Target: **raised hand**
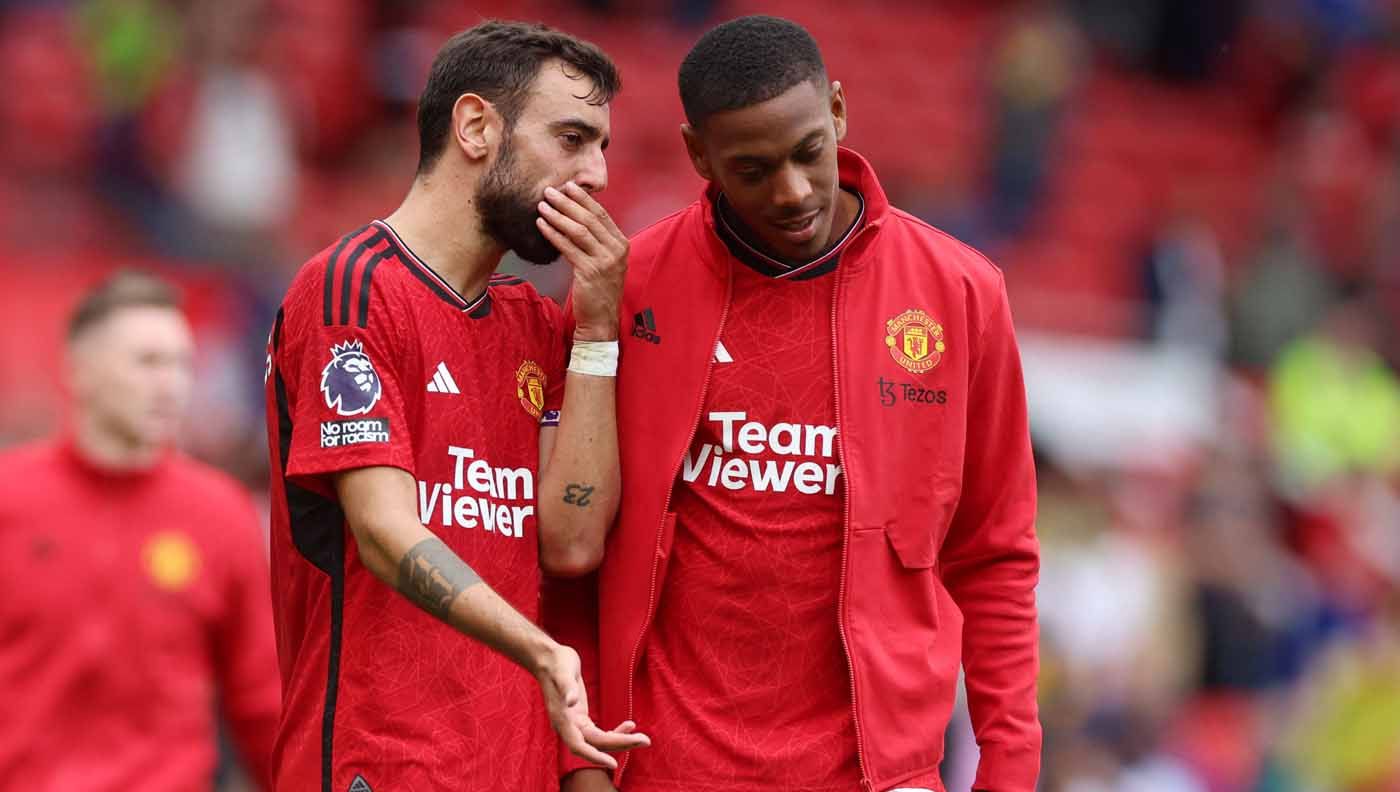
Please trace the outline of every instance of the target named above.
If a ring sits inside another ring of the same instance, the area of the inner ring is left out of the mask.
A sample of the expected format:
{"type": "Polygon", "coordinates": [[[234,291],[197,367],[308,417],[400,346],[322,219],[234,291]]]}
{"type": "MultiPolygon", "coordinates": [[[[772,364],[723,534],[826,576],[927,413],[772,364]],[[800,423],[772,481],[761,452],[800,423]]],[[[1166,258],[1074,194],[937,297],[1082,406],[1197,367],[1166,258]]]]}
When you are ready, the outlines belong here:
{"type": "Polygon", "coordinates": [[[572,294],[576,325],[575,338],[579,340],[602,341],[616,340],[618,336],[619,309],[627,263],[629,243],[603,207],[586,190],[569,181],[562,189],[546,188],[544,201],[539,202],[540,217],[535,221],[541,232],[558,249],[574,271],[572,294]]]}

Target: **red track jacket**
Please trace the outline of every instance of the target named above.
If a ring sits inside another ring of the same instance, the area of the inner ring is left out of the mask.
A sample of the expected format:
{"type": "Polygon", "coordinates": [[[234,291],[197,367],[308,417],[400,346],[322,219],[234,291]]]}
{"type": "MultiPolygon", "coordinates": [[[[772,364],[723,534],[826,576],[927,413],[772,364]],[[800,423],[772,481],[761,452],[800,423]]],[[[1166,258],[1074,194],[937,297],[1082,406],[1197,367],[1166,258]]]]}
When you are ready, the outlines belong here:
{"type": "MultiPolygon", "coordinates": [[[[1038,545],[1034,534],[1035,484],[1022,376],[1002,275],[987,259],[963,244],[890,205],[870,166],[852,150],[839,151],[840,183],[863,194],[869,219],[842,256],[832,310],[836,411],[845,484],[845,534],[838,621],[846,648],[860,764],[866,790],[886,790],[940,763],[961,660],[981,759],[974,788],[999,792],[1033,792],[1038,777],[1041,735],[1036,706],[1038,545]]],[[[617,392],[624,499],[597,578],[598,596],[579,595],[583,584],[554,582],[546,603],[546,620],[560,639],[577,647],[584,659],[596,721],[610,725],[633,716],[633,677],[665,576],[675,518],[668,506],[682,460],[698,423],[719,335],[729,309],[733,258],[713,230],[713,193],[642,232],[632,241],[623,317],[650,309],[651,326],[625,327],[617,392]]]]}

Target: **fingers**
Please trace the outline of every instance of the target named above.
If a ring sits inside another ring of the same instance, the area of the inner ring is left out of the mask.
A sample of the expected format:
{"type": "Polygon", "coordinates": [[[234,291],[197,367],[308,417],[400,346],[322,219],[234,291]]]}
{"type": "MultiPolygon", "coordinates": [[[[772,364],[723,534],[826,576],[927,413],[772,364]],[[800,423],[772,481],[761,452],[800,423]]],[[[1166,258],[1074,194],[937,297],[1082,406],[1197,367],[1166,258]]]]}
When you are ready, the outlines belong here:
{"type": "Polygon", "coordinates": [[[600,221],[611,234],[618,238],[626,237],[615,224],[609,214],[590,192],[571,181],[566,183],[562,189],[565,194],[570,197],[600,221]]]}
{"type": "Polygon", "coordinates": [[[536,226],[570,264],[574,265],[585,258],[586,254],[567,236],[552,225],[543,217],[538,217],[536,221],[536,226]]]}
{"type": "Polygon", "coordinates": [[[570,181],[560,189],[550,187],[545,189],[545,199],[540,206],[541,214],[562,231],[570,235],[581,248],[593,253],[592,244],[597,243],[614,251],[626,238],[617,228],[606,211],[587,191],[570,181]]]}
{"type": "Polygon", "coordinates": [[[606,767],[611,770],[617,768],[617,760],[595,747],[585,740],[581,731],[570,723],[560,734],[561,739],[573,754],[591,763],[606,767]]]}
{"type": "Polygon", "coordinates": [[[596,254],[601,243],[593,231],[552,205],[547,201],[541,201],[538,205],[541,220],[545,221],[550,226],[564,235],[579,249],[589,255],[596,254]]]}
{"type": "Polygon", "coordinates": [[[591,722],[584,725],[581,730],[582,735],[587,743],[600,750],[610,752],[619,752],[649,746],[651,741],[647,735],[635,732],[635,724],[631,727],[633,731],[623,732],[619,730],[609,731],[603,731],[591,722]]]}

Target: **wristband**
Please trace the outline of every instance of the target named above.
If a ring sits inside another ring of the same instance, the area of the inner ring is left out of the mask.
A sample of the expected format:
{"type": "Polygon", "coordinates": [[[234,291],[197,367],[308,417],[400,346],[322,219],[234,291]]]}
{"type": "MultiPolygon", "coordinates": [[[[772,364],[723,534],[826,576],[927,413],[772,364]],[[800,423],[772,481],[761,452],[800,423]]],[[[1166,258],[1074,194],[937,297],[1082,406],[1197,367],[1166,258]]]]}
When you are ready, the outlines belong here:
{"type": "Polygon", "coordinates": [[[572,349],[571,359],[567,370],[570,372],[595,376],[616,377],[619,352],[618,341],[574,341],[572,349]]]}

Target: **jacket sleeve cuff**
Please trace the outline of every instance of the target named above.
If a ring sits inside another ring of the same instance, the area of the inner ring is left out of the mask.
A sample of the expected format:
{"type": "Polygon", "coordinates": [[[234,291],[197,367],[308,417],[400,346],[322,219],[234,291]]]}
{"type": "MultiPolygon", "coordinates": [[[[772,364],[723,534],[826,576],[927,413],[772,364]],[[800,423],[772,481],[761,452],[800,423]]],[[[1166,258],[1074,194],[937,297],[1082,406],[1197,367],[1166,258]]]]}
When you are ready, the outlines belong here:
{"type": "Polygon", "coordinates": [[[1030,747],[1017,749],[998,746],[986,746],[981,748],[981,755],[973,789],[991,792],[1035,792],[1040,768],[1039,751],[1030,747]]]}

